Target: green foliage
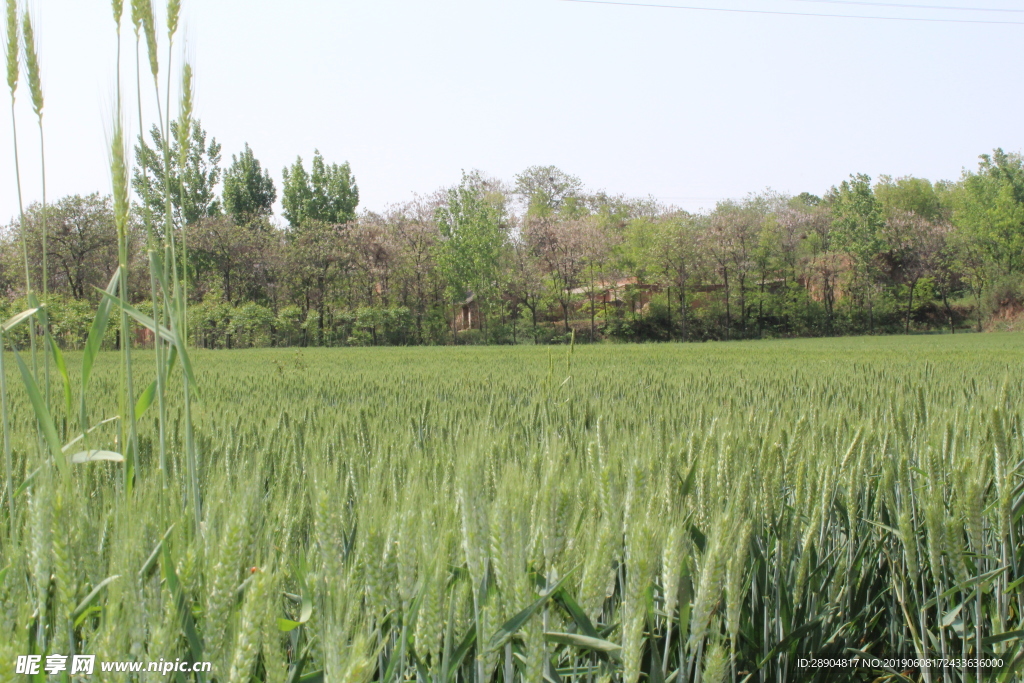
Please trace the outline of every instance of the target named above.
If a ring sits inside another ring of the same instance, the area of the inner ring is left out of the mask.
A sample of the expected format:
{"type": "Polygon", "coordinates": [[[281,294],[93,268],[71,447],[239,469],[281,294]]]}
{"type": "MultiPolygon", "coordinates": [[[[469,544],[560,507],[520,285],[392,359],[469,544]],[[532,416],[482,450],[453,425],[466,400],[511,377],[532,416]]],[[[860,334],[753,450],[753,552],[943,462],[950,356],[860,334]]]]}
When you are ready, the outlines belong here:
{"type": "Polygon", "coordinates": [[[861,267],[867,268],[876,254],[884,248],[881,233],[884,217],[872,187],[870,177],[864,174],[856,174],[830,191],[826,198],[832,209],[832,222],[836,231],[835,242],[837,247],[854,255],[861,267]]]}
{"type": "Polygon", "coordinates": [[[343,337],[346,345],[354,346],[402,345],[409,344],[414,338],[414,322],[408,308],[402,307],[383,308],[379,307],[362,307],[352,313],[335,316],[343,329],[339,331],[342,335],[347,328],[348,334],[343,337]]]}
{"type": "Polygon", "coordinates": [[[236,308],[232,316],[232,322],[234,327],[235,345],[242,348],[251,347],[261,347],[270,346],[272,339],[271,334],[275,318],[272,310],[253,302],[246,302],[236,308]]]}
{"type": "Polygon", "coordinates": [[[223,198],[224,209],[238,224],[247,224],[255,219],[271,215],[277,195],[274,183],[268,171],[262,169],[260,162],[255,157],[247,143],[243,152],[238,156],[232,155],[232,162],[224,175],[223,198]]]}
{"type": "Polygon", "coordinates": [[[538,219],[549,218],[558,215],[568,218],[577,218],[585,210],[582,183],[578,177],[567,174],[554,166],[532,166],[515,176],[515,192],[526,206],[527,217],[538,219]]]}
{"type": "Polygon", "coordinates": [[[795,201],[804,206],[811,207],[818,206],[822,201],[821,197],[815,195],[807,192],[802,192],[794,198],[795,201]]]}
{"type": "Polygon", "coordinates": [[[278,313],[276,318],[275,327],[278,336],[281,341],[283,346],[292,346],[301,344],[301,337],[302,325],[304,314],[300,307],[294,305],[290,305],[282,308],[278,313]]]}
{"type": "Polygon", "coordinates": [[[630,222],[623,234],[623,242],[619,245],[618,254],[619,262],[627,272],[633,273],[640,282],[648,282],[660,268],[663,245],[659,233],[660,223],[646,218],[642,218],[630,222]]]}
{"type": "Polygon", "coordinates": [[[292,228],[299,228],[311,220],[332,224],[346,223],[354,219],[359,199],[359,191],[348,163],[326,165],[319,151],[315,151],[311,171],[307,174],[300,156],[292,167],[284,169],[282,199],[284,217],[288,220],[292,228]]]}
{"type": "Polygon", "coordinates": [[[460,184],[446,192],[443,203],[437,208],[435,217],[441,237],[435,257],[451,299],[460,302],[471,295],[486,303],[497,293],[501,270],[501,258],[508,244],[508,220],[504,197],[494,183],[485,179],[480,173],[464,173],[460,184]]]}
{"type": "MultiPolygon", "coordinates": [[[[47,224],[49,290],[65,292],[76,298],[93,298],[95,287],[104,288],[118,259],[118,237],[111,198],[94,193],[86,196],[70,195],[48,205],[46,210],[47,224]]],[[[24,222],[18,221],[10,226],[12,245],[24,238],[31,254],[42,255],[42,206],[34,203],[25,209],[24,222]]],[[[29,264],[32,280],[42,281],[42,264],[40,258],[31,258],[29,264]]],[[[21,258],[11,249],[8,253],[8,269],[16,272],[15,260],[21,258]]],[[[136,226],[129,224],[127,229],[132,230],[136,226]]]]}
{"type": "Polygon", "coordinates": [[[148,144],[142,135],[135,147],[135,166],[133,170],[132,187],[149,210],[154,225],[161,229],[164,224],[166,199],[165,180],[169,181],[172,215],[176,227],[191,225],[204,217],[215,216],[222,212],[216,189],[220,179],[221,146],[213,137],[207,145],[207,134],[197,119],[192,123],[186,146],[182,146],[178,121],[172,121],[170,125],[170,175],[166,178],[163,152],[164,140],[159,128],[153,125],[148,144]]]}
{"type": "MultiPolygon", "coordinates": [[[[119,91],[111,154],[118,263],[94,316],[78,297],[49,296],[44,226],[42,304],[33,290],[27,253],[25,300],[7,312],[0,358],[5,480],[0,521],[0,628],[18,638],[0,638],[0,679],[15,680],[11,665],[20,654],[94,653],[101,662],[212,661],[214,671],[175,675],[179,683],[387,683],[590,682],[787,681],[933,680],[928,668],[806,670],[795,656],[891,655],[996,658],[1000,664],[946,666],[943,681],[1011,680],[1024,665],[1024,498],[1019,337],[989,336],[576,350],[569,318],[582,272],[589,267],[591,317],[598,277],[625,265],[635,276],[606,288],[602,319],[623,339],[674,337],[673,299],[643,282],[656,276],[678,288],[683,338],[688,308],[705,299],[693,326],[702,338],[796,328],[824,301],[829,332],[906,326],[956,289],[949,264],[962,268],[980,302],[986,290],[1004,307],[1020,305],[1020,206],[1024,200],[1024,162],[999,150],[953,191],[909,178],[876,186],[860,175],[830,192],[826,206],[767,193],[720,205],[706,222],[668,213],[654,201],[578,195],[578,181],[548,166],[522,175],[534,256],[548,263],[515,279],[523,298],[505,301],[509,256],[523,257],[502,187],[473,173],[445,194],[434,212],[435,230],[409,260],[394,246],[404,226],[351,225],[359,195],[347,164],[327,167],[317,152],[308,177],[300,161],[285,175],[284,200],[292,238],[249,245],[234,244],[258,232],[229,219],[209,230],[199,252],[224,278],[190,308],[184,229],[177,251],[174,231],[216,217],[219,148],[191,118],[191,66],[185,64],[178,125],[138,145],[136,183],[148,232],[149,303],[131,305],[129,202],[119,91]],[[519,305],[531,306],[534,334],[546,284],[556,284],[569,347],[564,366],[537,349],[378,350],[201,352],[194,361],[187,342],[216,349],[281,343],[395,345],[439,337],[449,303],[466,301],[497,321],[463,333],[463,342],[503,342],[519,305]],[[252,255],[270,305],[232,302],[230,270],[252,255]],[[430,292],[433,307],[404,305],[412,289],[392,285],[404,268],[415,274],[417,297],[430,292]],[[132,366],[133,337],[144,329],[155,343],[150,363],[132,366]],[[952,204],[968,237],[946,241],[945,210],[952,204]],[[615,266],[603,267],[609,234],[624,240],[615,266]],[[855,267],[845,282],[839,256],[852,256],[855,267]],[[98,351],[115,334],[118,354],[98,351]]],[[[248,224],[268,205],[267,175],[235,161],[230,205],[248,224]]],[[[33,105],[41,125],[42,95],[32,27],[26,13],[22,31],[33,105]]],[[[145,29],[154,80],[158,71],[152,5],[133,2],[133,23],[145,29]]],[[[178,30],[180,1],[167,6],[168,43],[178,30]]]]}
{"type": "MultiPolygon", "coordinates": [[[[302,313],[298,329],[278,335],[275,322],[263,336],[273,344],[326,345],[411,343],[404,333],[374,342],[376,324],[357,325],[355,312],[407,308],[414,319],[414,343],[459,343],[458,334],[469,331],[468,340],[493,343],[561,341],[575,328],[581,339],[690,340],[980,329],[997,317],[1010,326],[1018,312],[1012,305],[994,311],[993,285],[1017,277],[1016,254],[1024,250],[1023,225],[1015,224],[1017,193],[1024,197],[1024,161],[998,150],[958,183],[855,175],[820,199],[809,195],[792,198],[769,191],[722,203],[709,213],[691,214],[653,201],[582,192],[577,180],[552,167],[533,167],[518,176],[515,189],[476,172],[465,174],[458,186],[381,214],[354,215],[358,192],[347,166],[327,165],[318,154],[310,172],[299,162],[289,170],[284,194],[291,221],[302,221],[285,230],[275,228],[267,217],[274,194],[273,181],[246,147],[229,169],[223,196],[236,215],[199,217],[187,231],[188,263],[165,268],[169,287],[187,275],[189,296],[196,302],[218,287],[232,308],[251,302],[275,311],[296,305],[302,313]],[[664,297],[665,309],[650,306],[650,296],[664,297]],[[461,306],[472,308],[471,332],[461,306]],[[562,332],[544,330],[558,322],[562,332]]],[[[100,206],[70,212],[83,198],[65,198],[50,208],[49,290],[81,298],[110,277],[92,237],[104,234],[100,206]],[[85,212],[100,219],[81,223],[85,212]]],[[[30,283],[42,279],[40,207],[32,206],[26,215],[24,232],[14,223],[6,236],[0,285],[16,296],[21,290],[18,261],[25,260],[30,283]],[[28,238],[20,255],[17,243],[23,234],[28,238]]],[[[147,221],[144,209],[126,227],[127,298],[138,302],[154,296],[140,284],[145,252],[141,232],[147,221]]],[[[235,335],[225,330],[214,345],[227,345],[235,335]]],[[[170,252],[160,255],[165,265],[175,259],[170,252]]]]}
{"type": "Polygon", "coordinates": [[[894,180],[887,176],[881,176],[874,187],[874,192],[878,202],[880,211],[885,219],[890,219],[901,214],[913,214],[932,221],[940,219],[943,213],[940,197],[930,181],[922,178],[902,177],[894,180]]]}
{"type": "Polygon", "coordinates": [[[954,196],[954,217],[983,251],[985,256],[1001,274],[1015,274],[1024,269],[1024,157],[998,149],[991,155],[982,155],[977,173],[965,170],[960,189],[954,196]]]}
{"type": "Polygon", "coordinates": [[[188,328],[190,332],[189,343],[197,346],[209,348],[231,348],[231,336],[234,329],[232,318],[234,310],[230,304],[224,301],[222,293],[216,290],[212,290],[201,302],[190,306],[188,313],[188,328]]]}
{"type": "MultiPolygon", "coordinates": [[[[48,319],[50,323],[50,333],[61,348],[79,350],[83,348],[88,337],[95,313],[98,297],[94,296],[89,300],[83,300],[58,294],[52,294],[47,302],[48,319]]],[[[0,318],[5,320],[29,307],[25,298],[0,301],[0,318]]],[[[5,339],[13,348],[27,348],[29,344],[28,326],[24,325],[5,335],[5,339]]],[[[119,331],[112,326],[107,328],[103,342],[104,347],[108,349],[116,348],[119,331]]]]}

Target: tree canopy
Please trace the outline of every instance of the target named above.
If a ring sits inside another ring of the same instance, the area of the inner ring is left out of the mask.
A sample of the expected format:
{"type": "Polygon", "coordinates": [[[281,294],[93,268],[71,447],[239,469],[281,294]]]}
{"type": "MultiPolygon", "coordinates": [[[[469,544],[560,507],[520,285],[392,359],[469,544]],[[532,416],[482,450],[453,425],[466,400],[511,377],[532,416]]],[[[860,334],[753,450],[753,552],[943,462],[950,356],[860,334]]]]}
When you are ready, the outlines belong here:
{"type": "Polygon", "coordinates": [[[166,164],[162,153],[164,136],[155,124],[150,131],[151,145],[141,135],[135,148],[135,167],[133,171],[132,187],[152,217],[156,227],[163,229],[166,210],[166,195],[165,188],[169,186],[173,221],[175,226],[192,225],[200,219],[221,214],[221,204],[216,189],[221,177],[221,147],[214,137],[207,144],[207,133],[198,120],[192,122],[190,135],[183,151],[177,121],[170,123],[170,153],[168,157],[170,172],[165,172],[166,164]]]}
{"type": "Polygon", "coordinates": [[[243,151],[239,156],[233,155],[231,164],[224,174],[223,201],[225,211],[239,223],[249,223],[255,219],[268,216],[272,213],[277,194],[274,182],[267,170],[262,169],[260,162],[255,156],[247,143],[243,151]]]}
{"type": "Polygon", "coordinates": [[[305,171],[301,157],[289,168],[284,169],[282,200],[284,216],[292,228],[299,228],[308,220],[339,224],[354,220],[359,200],[359,191],[348,163],[327,165],[319,151],[315,151],[310,172],[305,171]]]}
{"type": "MultiPolygon", "coordinates": [[[[204,345],[237,314],[239,320],[273,320],[274,334],[245,336],[281,343],[424,343],[568,339],[574,331],[588,339],[711,339],[981,328],[1024,309],[1024,158],[997,148],[955,181],[853,174],[819,196],[806,192],[791,196],[767,190],[692,213],[656,201],[588,190],[576,176],[549,165],[530,166],[507,183],[476,171],[463,173],[457,184],[378,213],[358,209],[359,191],[349,164],[327,163],[317,151],[309,165],[299,159],[284,172],[280,195],[286,226],[273,222],[277,185],[247,144],[221,173],[219,145],[196,122],[182,149],[172,142],[169,185],[174,230],[187,230],[189,296],[219,322],[202,323],[204,345]]],[[[67,197],[49,206],[49,290],[76,299],[88,298],[111,277],[100,265],[116,243],[109,197],[67,197]]],[[[129,271],[143,269],[145,219],[162,229],[164,163],[151,147],[140,143],[134,184],[141,203],[130,228],[129,271]]],[[[34,282],[41,281],[41,207],[33,206],[5,231],[2,285],[18,295],[17,264],[24,236],[34,282]]],[[[143,304],[148,295],[144,276],[132,274],[130,296],[143,304]]]]}

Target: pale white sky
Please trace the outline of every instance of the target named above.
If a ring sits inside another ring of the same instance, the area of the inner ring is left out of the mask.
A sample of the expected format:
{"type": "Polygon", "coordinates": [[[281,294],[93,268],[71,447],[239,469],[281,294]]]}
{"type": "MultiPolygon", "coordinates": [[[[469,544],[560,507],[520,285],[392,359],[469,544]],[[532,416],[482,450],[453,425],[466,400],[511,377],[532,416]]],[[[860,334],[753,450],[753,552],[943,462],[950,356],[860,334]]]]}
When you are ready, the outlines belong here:
{"type": "MultiPolygon", "coordinates": [[[[954,178],[996,145],[1018,152],[1024,145],[1020,52],[1024,25],[904,22],[629,7],[546,0],[245,0],[184,0],[184,32],[199,80],[195,112],[223,146],[225,166],[247,141],[279,186],[282,167],[318,148],[329,162],[350,160],[365,208],[378,209],[458,181],[461,169],[476,169],[507,179],[531,164],[552,164],[581,177],[589,188],[659,199],[693,209],[769,187],[789,193],[822,192],[852,172],[954,178]]],[[[43,68],[49,197],[109,189],[106,143],[114,100],[115,38],[110,3],[99,0],[33,0],[43,68]]],[[[923,10],[803,0],[650,0],[654,3],[737,9],[1024,22],[1023,0],[891,0],[905,4],[979,6],[1018,10],[1014,13],[923,10]]],[[[23,80],[17,107],[26,201],[39,199],[38,139],[23,80]]],[[[9,107],[5,107],[0,135],[0,221],[16,214],[9,107]]],[[[134,39],[126,17],[123,74],[132,130],[138,129],[134,105],[134,39]]],[[[153,120],[152,86],[145,82],[147,127],[153,120]]],[[[181,63],[180,40],[173,59],[181,63]]]]}

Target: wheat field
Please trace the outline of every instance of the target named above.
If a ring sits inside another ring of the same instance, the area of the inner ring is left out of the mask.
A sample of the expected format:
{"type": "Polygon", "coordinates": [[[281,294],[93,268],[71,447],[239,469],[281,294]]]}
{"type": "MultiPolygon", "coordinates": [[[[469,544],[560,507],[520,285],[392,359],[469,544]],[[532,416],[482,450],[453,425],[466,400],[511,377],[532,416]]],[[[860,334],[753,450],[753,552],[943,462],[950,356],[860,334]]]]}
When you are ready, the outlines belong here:
{"type": "MultiPolygon", "coordinates": [[[[192,407],[201,496],[199,521],[190,502],[179,404],[168,400],[169,473],[162,476],[155,453],[156,413],[140,418],[137,472],[126,493],[121,463],[89,462],[65,470],[41,467],[32,409],[7,357],[14,502],[5,500],[0,542],[0,678],[13,681],[15,657],[32,651],[95,654],[101,659],[212,661],[206,681],[371,681],[652,681],[1014,680],[1022,657],[1020,405],[1024,336],[994,334],[647,346],[209,351],[192,353],[198,391],[192,407]],[[855,651],[891,658],[951,658],[948,668],[813,669],[799,666],[800,656],[849,656],[855,651]],[[983,670],[956,660],[978,654],[1004,663],[983,670]]],[[[94,421],[117,414],[118,355],[100,354],[90,395],[111,401],[88,406],[94,421]]],[[[103,674],[102,680],[151,680],[144,674],[103,674]]],[[[140,383],[153,359],[136,351],[140,383]]],[[[115,420],[90,438],[116,438],[115,420]]],[[[56,429],[71,434],[59,406],[54,409],[56,429]]]]}

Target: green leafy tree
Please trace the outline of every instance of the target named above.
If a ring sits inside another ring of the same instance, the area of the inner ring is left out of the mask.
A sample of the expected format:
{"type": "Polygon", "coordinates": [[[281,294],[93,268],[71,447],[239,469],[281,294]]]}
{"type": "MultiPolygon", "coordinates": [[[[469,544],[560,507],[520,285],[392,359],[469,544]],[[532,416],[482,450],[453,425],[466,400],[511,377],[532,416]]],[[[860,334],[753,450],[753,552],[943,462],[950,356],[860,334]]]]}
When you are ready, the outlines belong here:
{"type": "MultiPolygon", "coordinates": [[[[654,237],[656,248],[654,262],[660,270],[667,288],[672,288],[679,302],[679,335],[682,340],[686,340],[688,335],[688,313],[687,300],[689,283],[696,278],[703,266],[705,260],[701,217],[679,211],[668,214],[657,223],[654,237]]],[[[667,291],[669,303],[672,293],[667,291]]]]}
{"type": "Polygon", "coordinates": [[[591,256],[594,234],[600,230],[600,223],[595,217],[576,220],[538,219],[527,222],[525,235],[534,253],[538,256],[554,287],[554,295],[561,307],[566,336],[570,333],[569,316],[572,304],[585,280],[588,262],[591,256]]]}
{"type": "Polygon", "coordinates": [[[870,177],[864,174],[856,174],[830,191],[827,198],[831,206],[837,246],[849,252],[861,263],[869,263],[884,246],[881,235],[884,216],[881,207],[874,193],[870,177]]]}
{"type": "Polygon", "coordinates": [[[754,257],[764,219],[763,205],[755,195],[742,202],[728,201],[719,202],[710,218],[709,227],[711,232],[708,252],[721,279],[725,318],[724,335],[732,337],[734,324],[733,303],[734,292],[738,294],[740,334],[746,335],[747,330],[749,282],[755,267],[754,257]]]}
{"type": "Polygon", "coordinates": [[[661,246],[658,239],[659,221],[645,217],[630,221],[623,231],[623,240],[618,246],[617,253],[621,270],[636,277],[638,282],[645,283],[656,277],[660,264],[659,252],[661,246]]]}
{"type": "Polygon", "coordinates": [[[894,284],[902,286],[907,303],[904,327],[909,334],[916,290],[922,279],[940,274],[945,262],[947,227],[940,198],[931,182],[923,178],[905,177],[894,179],[882,175],[874,189],[884,221],[881,234],[883,246],[882,261],[886,268],[889,280],[894,284]]]}
{"type": "Polygon", "coordinates": [[[273,242],[274,236],[266,225],[254,230],[252,224],[239,224],[229,215],[200,220],[191,230],[190,266],[194,270],[197,287],[211,289],[211,282],[220,277],[219,288],[226,302],[233,304],[238,303],[242,295],[252,297],[259,289],[259,280],[266,268],[265,255],[273,242]]]}
{"type": "Polygon", "coordinates": [[[290,168],[284,169],[282,194],[283,214],[293,228],[298,228],[309,220],[335,224],[351,222],[354,218],[359,199],[359,191],[348,163],[326,165],[319,151],[315,151],[310,173],[306,171],[300,156],[290,168]]]}
{"type": "Polygon", "coordinates": [[[933,185],[929,180],[910,176],[893,179],[888,176],[881,176],[873,189],[884,221],[900,215],[913,214],[928,221],[935,221],[942,218],[943,208],[933,185]]]}
{"type": "MultiPolygon", "coordinates": [[[[169,184],[173,219],[176,226],[192,225],[202,218],[216,216],[222,212],[216,191],[221,175],[221,147],[214,137],[207,144],[207,133],[198,121],[193,121],[184,156],[182,155],[177,121],[170,124],[170,165],[169,184]]],[[[135,148],[136,165],[133,174],[132,187],[148,208],[158,231],[165,223],[165,173],[163,152],[163,137],[158,127],[154,125],[150,132],[151,145],[141,136],[135,148]]]]}
{"type": "MultiPolygon", "coordinates": [[[[64,197],[46,207],[48,239],[48,291],[69,294],[76,299],[92,298],[95,294],[94,287],[105,287],[117,265],[118,243],[111,198],[95,193],[87,196],[73,195],[64,197]]],[[[30,270],[34,281],[42,280],[42,226],[43,208],[39,203],[26,207],[23,224],[16,222],[9,227],[10,236],[16,241],[26,240],[30,270]]],[[[5,270],[16,274],[17,268],[12,263],[5,270]]],[[[130,244],[133,250],[136,235],[132,229],[130,244]]]]}
{"type": "Polygon", "coordinates": [[[812,207],[818,206],[822,203],[822,199],[818,196],[807,192],[802,192],[794,198],[794,201],[801,206],[812,207]]]}
{"type": "Polygon", "coordinates": [[[338,226],[321,221],[309,219],[286,242],[285,253],[287,278],[289,282],[293,300],[301,306],[306,323],[303,345],[311,341],[310,335],[322,340],[326,322],[329,297],[343,271],[347,270],[348,258],[345,252],[342,231],[338,226]]]}
{"type": "MultiPolygon", "coordinates": [[[[528,217],[543,219],[562,213],[575,214],[584,209],[582,194],[582,184],[579,178],[568,174],[553,166],[531,166],[515,177],[515,192],[526,207],[528,217]]],[[[573,214],[569,217],[579,217],[573,214]]]]}
{"type": "Polygon", "coordinates": [[[976,331],[981,332],[983,328],[983,298],[991,283],[991,275],[986,256],[987,251],[986,246],[974,231],[955,228],[949,233],[949,247],[947,258],[952,275],[949,279],[960,279],[969,291],[974,301],[976,331]]]}
{"type": "Polygon", "coordinates": [[[848,288],[867,309],[869,332],[874,330],[874,311],[877,289],[877,266],[876,257],[884,248],[883,230],[884,214],[872,187],[871,178],[865,174],[856,174],[830,190],[825,199],[831,209],[833,228],[832,237],[834,248],[850,255],[853,263],[853,280],[848,288]]]}
{"type": "Polygon", "coordinates": [[[308,208],[312,203],[313,192],[309,174],[305,169],[300,156],[290,169],[286,167],[283,172],[282,195],[283,214],[292,228],[298,228],[308,217],[308,208]]]}
{"type": "Polygon", "coordinates": [[[954,220],[958,227],[970,234],[970,239],[981,247],[990,266],[997,276],[1016,275],[1024,268],[1024,156],[997,149],[990,155],[983,155],[977,172],[965,171],[954,202],[954,220]]]}
{"type": "Polygon", "coordinates": [[[508,292],[512,299],[513,340],[516,333],[515,325],[517,318],[528,312],[532,324],[531,333],[535,344],[539,341],[539,316],[545,306],[548,287],[544,272],[531,244],[521,237],[511,241],[509,253],[509,269],[508,292]]]}
{"type": "Polygon", "coordinates": [[[463,300],[468,296],[474,295],[483,314],[499,290],[499,279],[502,272],[501,259],[509,243],[509,228],[505,197],[495,182],[485,179],[478,171],[468,174],[464,173],[460,184],[444,193],[443,203],[436,210],[435,218],[441,237],[437,247],[436,261],[447,287],[447,294],[454,303],[463,300]]]}
{"type": "Polygon", "coordinates": [[[247,224],[258,218],[270,215],[277,196],[275,185],[269,171],[262,169],[260,162],[255,157],[247,142],[243,151],[239,156],[232,155],[232,162],[224,175],[223,202],[225,211],[233,217],[237,224],[247,224]]]}

